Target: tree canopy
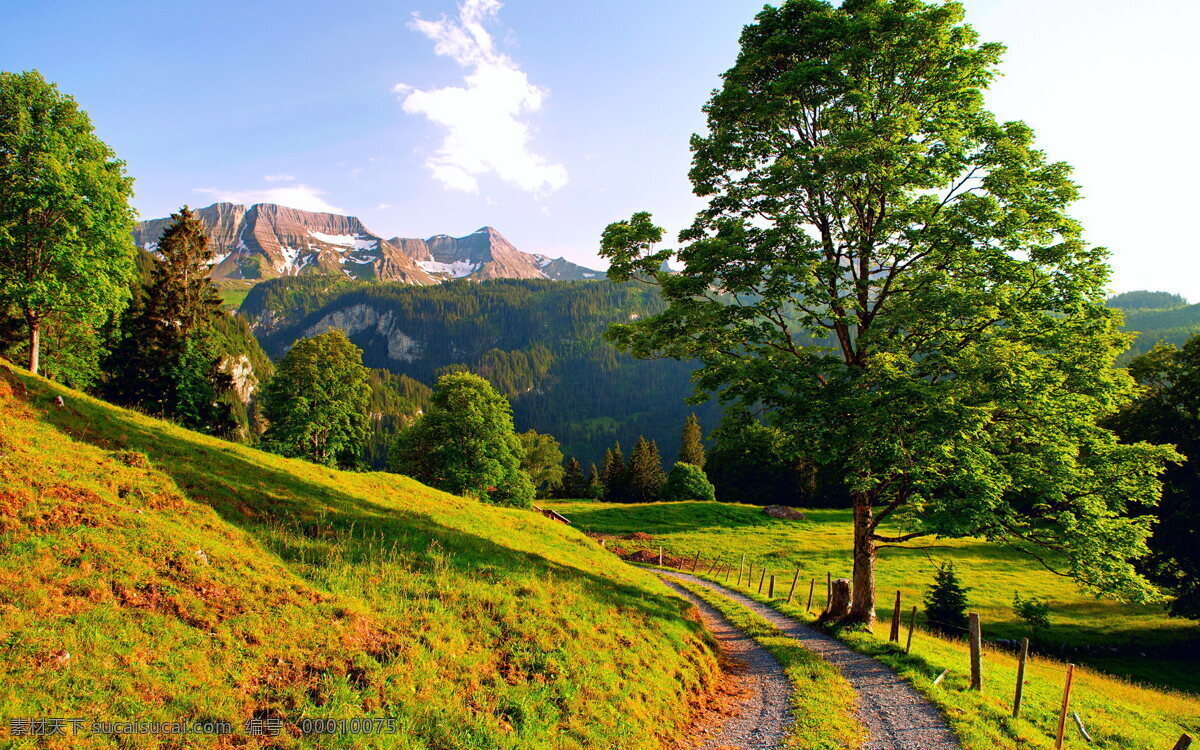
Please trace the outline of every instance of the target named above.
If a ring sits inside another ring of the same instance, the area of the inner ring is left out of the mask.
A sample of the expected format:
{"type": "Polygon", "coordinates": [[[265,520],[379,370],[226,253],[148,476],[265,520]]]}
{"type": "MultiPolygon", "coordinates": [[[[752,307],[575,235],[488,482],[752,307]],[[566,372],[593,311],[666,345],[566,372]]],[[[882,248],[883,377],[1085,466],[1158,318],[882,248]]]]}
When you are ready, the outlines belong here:
{"type": "Polygon", "coordinates": [[[1156,501],[1169,449],[1143,443],[1127,445],[1097,422],[1130,398],[1133,382],[1111,364],[1128,342],[1118,331],[1118,313],[1103,304],[1109,273],[1106,250],[1087,245],[1066,209],[1079,195],[1066,164],[1048,160],[1023,122],[1000,122],[983,107],[983,92],[996,74],[1003,46],[979,41],[960,4],[901,0],[791,0],[763,10],[742,33],[739,57],[707,105],[707,133],[693,137],[691,182],[706,203],[676,249],[658,247],[664,234],[644,212],[608,226],[601,240],[612,280],[640,279],[660,285],[667,311],[610,329],[611,340],[638,356],[698,360],[698,387],[728,400],[762,407],[806,455],[844,475],[855,509],[854,588],[850,620],[873,621],[875,550],[932,535],[975,535],[1012,544],[1091,589],[1142,601],[1158,595],[1130,561],[1146,552],[1147,521],[1127,511],[1156,501]],[[685,267],[676,274],[658,270],[674,254],[685,267]]]}
{"type": "Polygon", "coordinates": [[[123,309],[129,298],[129,282],[135,273],[135,251],[131,237],[134,214],[127,201],[132,193],[132,179],[126,175],[124,163],[95,135],[91,121],[71,97],[63,94],[36,71],[0,72],[0,313],[11,306],[25,323],[28,369],[39,372],[43,327],[50,324],[55,341],[67,345],[70,359],[55,363],[83,384],[95,374],[95,364],[101,353],[94,331],[123,309]]]}
{"type": "Polygon", "coordinates": [[[413,425],[399,434],[392,450],[392,468],[437,488],[457,494],[470,495],[489,502],[528,508],[534,497],[534,486],[529,476],[521,467],[524,451],[520,438],[515,434],[510,403],[484,379],[471,373],[458,372],[442,375],[435,384],[430,410],[413,425]]]}
{"type": "Polygon", "coordinates": [[[362,365],[361,352],[340,329],[332,329],[325,333],[299,341],[279,362],[274,376],[265,388],[263,413],[270,424],[262,437],[264,446],[283,455],[301,457],[320,464],[331,465],[352,463],[357,459],[368,428],[367,406],[370,393],[367,368],[362,365]]]}

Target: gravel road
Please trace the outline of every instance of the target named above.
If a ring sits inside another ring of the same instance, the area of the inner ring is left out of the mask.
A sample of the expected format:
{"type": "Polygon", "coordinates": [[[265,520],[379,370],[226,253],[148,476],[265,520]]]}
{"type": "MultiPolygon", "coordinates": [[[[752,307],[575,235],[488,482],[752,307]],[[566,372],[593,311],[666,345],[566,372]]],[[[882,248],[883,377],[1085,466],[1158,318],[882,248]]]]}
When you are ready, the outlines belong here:
{"type": "Polygon", "coordinates": [[[706,628],[712,633],[729,659],[736,665],[737,676],[744,692],[735,713],[698,739],[697,746],[703,750],[766,750],[783,747],[786,726],[791,722],[791,685],[778,661],[752,638],[736,628],[715,609],[691,593],[669,581],[663,581],[682,596],[696,605],[706,628]]]}
{"type": "MultiPolygon", "coordinates": [[[[661,575],[699,584],[755,612],[808,649],[839,668],[859,695],[858,717],[868,731],[870,737],[860,750],[960,750],[960,746],[937,709],[887,667],[873,658],[858,653],[830,636],[782,615],[773,609],[724,587],[687,574],[670,571],[656,571],[661,575]]],[[[764,745],[733,745],[737,747],[769,747],[764,745]]]]}

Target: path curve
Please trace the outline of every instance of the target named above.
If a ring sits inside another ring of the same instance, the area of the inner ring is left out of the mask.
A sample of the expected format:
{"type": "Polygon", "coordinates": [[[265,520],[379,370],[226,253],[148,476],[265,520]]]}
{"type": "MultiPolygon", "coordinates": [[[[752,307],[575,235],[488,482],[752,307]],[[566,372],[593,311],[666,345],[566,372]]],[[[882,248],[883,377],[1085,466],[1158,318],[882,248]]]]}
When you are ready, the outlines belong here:
{"type": "Polygon", "coordinates": [[[697,607],[704,625],[719,643],[721,648],[739,667],[738,672],[747,692],[736,714],[725,720],[717,733],[704,739],[698,746],[704,750],[771,750],[782,748],[787,725],[792,721],[791,701],[792,687],[782,667],[776,659],[752,638],[732,625],[722,614],[686,589],[666,580],[666,584],[697,607]]]}
{"type": "Polygon", "coordinates": [[[659,570],[658,574],[701,585],[755,612],[808,649],[838,667],[858,694],[858,716],[870,735],[860,750],[961,750],[961,746],[948,727],[940,711],[885,665],[870,657],[854,651],[831,636],[787,617],[770,607],[717,584],[683,573],[659,570]]]}

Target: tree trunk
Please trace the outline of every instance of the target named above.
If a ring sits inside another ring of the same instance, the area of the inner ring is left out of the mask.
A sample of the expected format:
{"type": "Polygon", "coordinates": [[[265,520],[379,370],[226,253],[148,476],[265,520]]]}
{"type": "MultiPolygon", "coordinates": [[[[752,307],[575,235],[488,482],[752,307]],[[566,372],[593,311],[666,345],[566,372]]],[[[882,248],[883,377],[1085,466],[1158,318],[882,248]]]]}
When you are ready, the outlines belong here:
{"type": "Polygon", "coordinates": [[[854,537],[852,598],[850,612],[847,618],[848,622],[873,625],[876,616],[875,609],[875,569],[876,547],[873,537],[873,515],[871,499],[869,495],[859,493],[854,496],[854,537]]]}
{"type": "Polygon", "coordinates": [[[27,316],[27,320],[29,328],[29,345],[28,368],[33,374],[38,374],[39,366],[40,344],[40,319],[32,316],[27,316]]]}
{"type": "Polygon", "coordinates": [[[829,599],[826,607],[817,620],[821,623],[838,622],[848,618],[850,610],[851,598],[851,582],[843,577],[831,582],[829,599]]]}

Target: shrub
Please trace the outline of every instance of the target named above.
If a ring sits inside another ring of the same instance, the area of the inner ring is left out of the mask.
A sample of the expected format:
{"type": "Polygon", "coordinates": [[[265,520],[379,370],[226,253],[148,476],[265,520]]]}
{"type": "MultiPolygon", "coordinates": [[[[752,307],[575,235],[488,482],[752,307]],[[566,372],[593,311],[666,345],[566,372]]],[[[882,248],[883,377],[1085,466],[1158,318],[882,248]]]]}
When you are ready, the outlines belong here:
{"type": "Polygon", "coordinates": [[[662,494],[663,500],[674,501],[697,500],[706,501],[715,501],[715,492],[714,488],[701,468],[692,464],[678,461],[672,468],[667,477],[662,494]]]}
{"type": "Polygon", "coordinates": [[[1023,600],[1018,593],[1014,593],[1013,606],[1013,611],[1016,616],[1025,621],[1032,635],[1036,635],[1042,631],[1050,627],[1048,602],[1035,597],[1023,600]]]}

